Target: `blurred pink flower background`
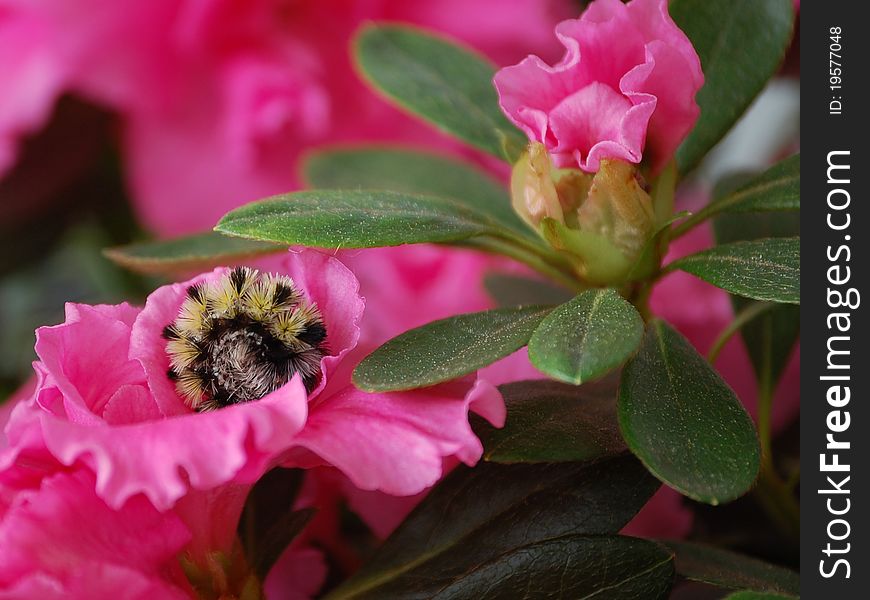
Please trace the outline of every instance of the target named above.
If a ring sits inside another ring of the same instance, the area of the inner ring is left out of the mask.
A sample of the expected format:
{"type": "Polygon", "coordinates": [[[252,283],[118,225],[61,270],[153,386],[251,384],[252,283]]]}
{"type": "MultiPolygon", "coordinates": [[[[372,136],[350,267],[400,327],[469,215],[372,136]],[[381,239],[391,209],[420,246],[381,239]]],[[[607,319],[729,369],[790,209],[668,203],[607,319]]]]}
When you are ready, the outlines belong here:
{"type": "MultiPolygon", "coordinates": [[[[542,78],[547,95],[502,102],[507,114],[533,138],[546,142],[563,162],[594,170],[599,157],[616,156],[638,163],[646,143],[656,166],[668,159],[697,116],[694,94],[703,81],[699,66],[684,36],[664,17],[649,32],[632,11],[659,11],[665,0],[637,0],[628,8],[613,0],[553,33],[556,24],[578,15],[578,5],[570,0],[327,0],[156,0],[134,4],[101,0],[0,0],[0,81],[16,81],[0,95],[0,176],[14,168],[20,142],[47,123],[60,96],[74,94],[109,110],[116,116],[118,144],[131,199],[139,220],[157,236],[171,236],[209,229],[226,211],[253,200],[300,187],[297,162],[305,151],[332,143],[386,141],[432,147],[490,166],[486,160],[397,111],[365,88],[353,70],[347,46],[354,32],[366,19],[405,21],[441,31],[478,48],[503,67],[535,54],[513,68],[542,78]],[[616,25],[634,32],[611,71],[586,71],[583,57],[601,55],[608,24],[598,23],[615,14],[616,25]],[[613,116],[605,130],[565,130],[561,106],[571,114],[588,104],[613,116]],[[677,81],[671,76],[677,65],[692,75],[677,81]]],[[[220,506],[224,528],[203,527],[209,490],[248,485],[279,457],[313,468],[304,491],[310,504],[348,503],[381,536],[386,536],[457,457],[473,464],[479,456],[479,443],[467,427],[466,411],[481,389],[463,383],[439,401],[450,408],[440,415],[420,410],[411,418],[426,431],[421,441],[408,431],[392,431],[373,456],[354,456],[359,446],[337,444],[330,431],[358,440],[349,421],[361,405],[371,409],[368,422],[374,432],[412,403],[367,403],[349,388],[349,365],[393,335],[438,318],[494,306],[481,281],[490,272],[526,272],[507,261],[467,250],[417,246],[341,253],[356,275],[366,308],[357,349],[336,371],[345,388],[307,405],[297,396],[280,398],[280,416],[292,430],[311,437],[308,451],[297,453],[241,414],[267,410],[268,400],[213,418],[215,430],[228,431],[240,459],[230,473],[214,473],[194,455],[184,466],[190,481],[156,475],[147,482],[116,481],[112,453],[122,452],[127,429],[138,426],[142,436],[165,440],[166,415],[184,412],[160,404],[167,395],[148,388],[148,369],[128,365],[126,345],[134,343],[135,321],[159,310],[153,306],[73,308],[69,322],[42,334],[40,380],[0,409],[0,424],[17,407],[4,436],[19,448],[5,451],[7,470],[0,477],[0,546],[0,554],[16,558],[0,567],[0,598],[37,590],[45,597],[95,597],[89,582],[109,582],[129,590],[130,598],[189,593],[174,557],[190,549],[230,552],[243,496],[220,506]],[[128,398],[107,396],[98,382],[75,382],[96,363],[108,358],[128,398]],[[98,538],[64,539],[73,562],[58,564],[39,550],[60,531],[87,531],[98,538]],[[104,339],[76,338],[75,321],[94,318],[104,339]],[[125,529],[111,545],[101,538],[132,514],[148,527],[125,529]],[[144,412],[133,411],[128,400],[153,394],[154,405],[144,412]],[[27,474],[8,465],[22,456],[40,468],[27,474]],[[55,508],[56,531],[32,526],[55,508]],[[425,458],[406,464],[409,449],[423,447],[425,458]],[[102,348],[100,355],[77,354],[77,345],[102,348]],[[270,446],[253,454],[248,434],[270,446]],[[83,447],[87,429],[94,428],[93,448],[83,447]],[[67,507],[72,499],[82,504],[82,515],[67,507]],[[54,431],[50,448],[41,436],[54,431]],[[410,497],[390,498],[375,489],[410,497]]],[[[684,273],[665,278],[652,298],[652,309],[675,324],[703,353],[733,316],[727,294],[684,273]]],[[[293,546],[265,584],[272,597],[303,598],[315,593],[326,573],[321,557],[311,549],[293,546]]],[[[682,536],[691,528],[691,515],[676,493],[664,488],[625,530],[635,535],[682,536]]],[[[756,393],[753,374],[742,341],[728,343],[716,365],[752,412],[756,393]]],[[[788,425],[798,410],[797,359],[793,359],[775,402],[774,427],[788,425]]],[[[540,376],[521,352],[482,372],[491,384],[540,376]]],[[[321,546],[337,545],[338,509],[314,522],[321,546]]],[[[711,233],[701,228],[672,247],[673,257],[710,245],[711,233]]],[[[157,290],[162,302],[177,302],[182,286],[157,290]]],[[[511,70],[506,70],[499,85],[509,92],[511,70]]],[[[492,421],[500,420],[489,395],[492,421]]]]}

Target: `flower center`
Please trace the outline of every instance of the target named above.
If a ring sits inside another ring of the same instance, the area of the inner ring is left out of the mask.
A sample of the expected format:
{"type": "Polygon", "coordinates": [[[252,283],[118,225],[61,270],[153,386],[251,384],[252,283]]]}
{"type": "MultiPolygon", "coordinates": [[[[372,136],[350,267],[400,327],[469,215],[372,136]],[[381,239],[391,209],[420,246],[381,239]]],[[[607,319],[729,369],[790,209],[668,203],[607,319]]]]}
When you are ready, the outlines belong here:
{"type": "Polygon", "coordinates": [[[163,336],[167,341],[166,350],[170,360],[169,377],[174,380],[179,393],[191,408],[202,411],[258,399],[283,386],[299,373],[309,393],[317,384],[321,376],[320,361],[326,352],[326,332],[319,309],[304,299],[289,277],[265,274],[246,267],[238,267],[216,281],[191,286],[175,320],[164,329],[163,336]]]}

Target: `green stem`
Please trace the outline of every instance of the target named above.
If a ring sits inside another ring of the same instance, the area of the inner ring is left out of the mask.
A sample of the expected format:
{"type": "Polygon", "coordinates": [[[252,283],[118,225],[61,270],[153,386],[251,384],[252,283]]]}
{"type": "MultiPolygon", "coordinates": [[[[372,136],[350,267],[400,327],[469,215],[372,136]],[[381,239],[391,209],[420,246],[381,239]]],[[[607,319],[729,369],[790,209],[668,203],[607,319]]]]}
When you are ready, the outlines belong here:
{"type": "Polygon", "coordinates": [[[800,508],[789,485],[780,478],[775,469],[772,453],[771,418],[774,388],[769,364],[765,364],[759,379],[758,404],[758,428],[761,451],[761,464],[759,480],[755,493],[763,509],[784,534],[794,540],[799,539],[800,525],[800,508]]]}
{"type": "Polygon", "coordinates": [[[674,240],[684,235],[699,225],[713,216],[721,210],[721,206],[716,203],[711,203],[706,206],[696,213],[692,214],[679,224],[672,228],[669,239],[674,240]]]}
{"type": "Polygon", "coordinates": [[[757,302],[749,305],[737,314],[730,324],[725,328],[714,342],[708,353],[708,362],[714,364],[722,350],[729,340],[748,323],[774,306],[772,303],[761,302],[757,302]]]}
{"type": "Polygon", "coordinates": [[[542,255],[539,249],[528,246],[518,240],[489,237],[478,237],[466,241],[464,245],[474,248],[503,255],[523,263],[567,287],[569,289],[576,292],[582,291],[585,287],[567,263],[556,257],[547,257],[542,255]]]}

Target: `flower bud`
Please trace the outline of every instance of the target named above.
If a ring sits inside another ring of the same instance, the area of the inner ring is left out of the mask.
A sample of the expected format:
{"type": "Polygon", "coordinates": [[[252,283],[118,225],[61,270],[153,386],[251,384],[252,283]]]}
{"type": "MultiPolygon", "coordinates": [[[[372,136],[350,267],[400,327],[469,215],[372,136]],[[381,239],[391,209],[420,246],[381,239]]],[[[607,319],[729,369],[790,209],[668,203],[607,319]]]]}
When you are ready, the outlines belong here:
{"type": "Polygon", "coordinates": [[[652,200],[635,165],[619,160],[601,160],[599,171],[593,175],[574,169],[554,169],[544,145],[533,143],[514,167],[511,184],[513,206],[520,216],[544,237],[552,247],[569,255],[576,266],[578,274],[590,283],[603,285],[623,282],[642,257],[645,247],[655,231],[656,218],[652,200]]]}

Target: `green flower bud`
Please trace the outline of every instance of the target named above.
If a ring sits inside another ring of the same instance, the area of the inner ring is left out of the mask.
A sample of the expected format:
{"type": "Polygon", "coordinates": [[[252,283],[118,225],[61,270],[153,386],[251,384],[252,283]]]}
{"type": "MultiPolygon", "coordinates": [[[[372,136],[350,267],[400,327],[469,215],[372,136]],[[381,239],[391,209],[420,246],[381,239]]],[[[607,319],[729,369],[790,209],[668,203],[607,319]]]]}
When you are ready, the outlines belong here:
{"type": "Polygon", "coordinates": [[[574,169],[554,169],[544,146],[533,142],[514,167],[511,182],[512,202],[517,213],[543,236],[551,246],[570,257],[581,277],[591,284],[606,285],[624,282],[639,262],[649,260],[648,243],[655,233],[657,219],[652,201],[636,166],[620,160],[602,160],[598,172],[593,175],[574,169]]]}

